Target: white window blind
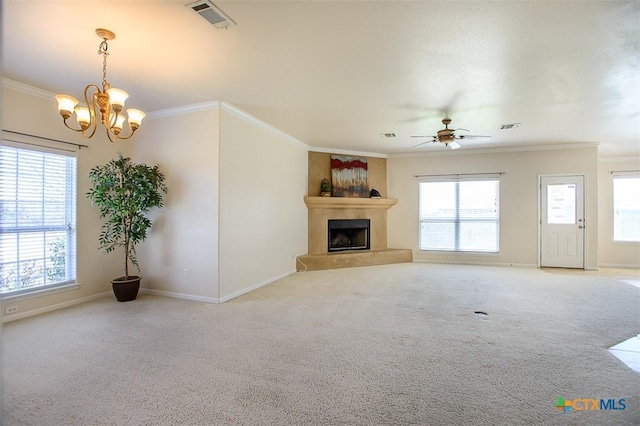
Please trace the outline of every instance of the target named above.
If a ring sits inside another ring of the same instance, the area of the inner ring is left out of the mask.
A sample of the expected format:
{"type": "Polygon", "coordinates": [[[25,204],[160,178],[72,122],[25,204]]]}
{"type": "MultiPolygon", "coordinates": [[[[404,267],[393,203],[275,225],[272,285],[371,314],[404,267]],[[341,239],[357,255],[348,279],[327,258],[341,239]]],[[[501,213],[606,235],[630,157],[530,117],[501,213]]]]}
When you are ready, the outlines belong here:
{"type": "Polygon", "coordinates": [[[53,152],[49,149],[25,149],[12,146],[0,146],[0,293],[17,292],[75,282],[76,276],[76,159],[74,153],[53,152]]]}
{"type": "Polygon", "coordinates": [[[640,173],[613,173],[613,208],[614,218],[613,222],[614,232],[614,241],[623,242],[640,242],[640,173]]]}
{"type": "Polygon", "coordinates": [[[421,250],[498,253],[499,249],[499,176],[493,177],[437,177],[421,180],[419,184],[419,217],[420,225],[419,246],[421,250]]]}

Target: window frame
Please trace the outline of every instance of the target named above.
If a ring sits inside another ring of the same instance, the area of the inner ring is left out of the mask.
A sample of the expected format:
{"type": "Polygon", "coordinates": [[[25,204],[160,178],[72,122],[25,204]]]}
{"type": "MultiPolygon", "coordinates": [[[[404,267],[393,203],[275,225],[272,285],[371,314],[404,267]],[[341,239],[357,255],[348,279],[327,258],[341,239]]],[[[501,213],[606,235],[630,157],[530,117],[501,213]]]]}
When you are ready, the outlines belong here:
{"type": "MultiPolygon", "coordinates": [[[[611,188],[611,210],[612,215],[611,226],[611,241],[616,244],[635,244],[640,243],[640,235],[638,239],[616,239],[617,234],[616,231],[616,216],[618,210],[616,200],[616,179],[636,179],[640,180],[640,171],[627,171],[625,172],[621,171],[619,172],[611,172],[612,177],[611,188]]],[[[640,201],[638,206],[640,208],[640,201]]]]}
{"type": "MultiPolygon", "coordinates": [[[[38,285],[4,291],[0,287],[0,299],[15,299],[19,300],[30,296],[69,290],[78,287],[77,274],[77,182],[78,165],[76,150],[63,149],[38,143],[15,141],[6,139],[4,135],[0,143],[0,148],[12,153],[18,150],[41,154],[43,161],[49,155],[56,156],[56,161],[61,161],[61,157],[65,157],[63,177],[57,180],[58,184],[64,187],[64,221],[66,225],[54,224],[45,224],[45,213],[42,217],[43,222],[38,225],[0,224],[0,233],[5,234],[15,234],[42,233],[43,244],[36,244],[42,251],[42,256],[32,259],[38,262],[44,261],[44,265],[36,277],[44,283],[38,285]],[[62,232],[63,243],[66,248],[64,256],[64,277],[63,281],[48,282],[46,261],[51,261],[50,247],[47,246],[45,232],[62,232]]],[[[45,194],[44,184],[38,188],[45,194]]],[[[17,177],[20,172],[19,165],[15,171],[17,177]]],[[[43,202],[42,209],[44,210],[47,203],[43,202]]],[[[19,256],[16,262],[20,262],[19,256]]],[[[42,177],[46,174],[42,172],[42,177]]],[[[55,203],[59,204],[59,199],[55,203]]]]}
{"type": "Polygon", "coordinates": [[[500,177],[503,173],[487,173],[476,175],[442,175],[418,176],[418,251],[422,253],[440,253],[484,255],[498,255],[500,252],[500,177]],[[465,218],[460,213],[460,183],[465,182],[478,182],[480,181],[491,181],[496,183],[496,197],[495,201],[496,211],[496,218],[465,218]],[[422,208],[423,202],[421,185],[425,183],[437,183],[435,182],[455,183],[456,193],[454,197],[456,201],[456,206],[455,217],[453,221],[449,218],[440,220],[436,219],[425,220],[422,216],[422,208]],[[460,241],[461,237],[460,226],[465,223],[477,223],[480,222],[488,222],[496,224],[495,245],[495,251],[491,250],[460,250],[460,241]],[[454,239],[454,248],[450,250],[441,248],[423,248],[422,237],[422,228],[423,222],[438,223],[453,223],[455,231],[453,235],[454,239]]]}

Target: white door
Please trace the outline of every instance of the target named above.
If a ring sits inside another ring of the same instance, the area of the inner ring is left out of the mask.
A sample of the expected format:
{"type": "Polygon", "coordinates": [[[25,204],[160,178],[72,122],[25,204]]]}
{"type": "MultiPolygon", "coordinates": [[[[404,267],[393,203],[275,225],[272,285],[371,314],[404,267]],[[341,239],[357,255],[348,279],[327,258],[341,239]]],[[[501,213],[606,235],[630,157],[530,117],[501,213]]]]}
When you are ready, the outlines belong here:
{"type": "Polygon", "coordinates": [[[540,256],[540,265],[546,267],[584,268],[584,233],[585,229],[584,210],[584,176],[542,176],[540,182],[540,217],[541,233],[540,256]]]}

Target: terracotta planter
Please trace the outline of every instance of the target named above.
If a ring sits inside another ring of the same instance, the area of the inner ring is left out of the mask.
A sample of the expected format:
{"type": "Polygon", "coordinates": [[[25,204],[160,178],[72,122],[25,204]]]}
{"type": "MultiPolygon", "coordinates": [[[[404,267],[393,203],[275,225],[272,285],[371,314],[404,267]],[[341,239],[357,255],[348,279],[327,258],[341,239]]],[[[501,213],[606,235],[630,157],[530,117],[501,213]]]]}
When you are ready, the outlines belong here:
{"type": "Polygon", "coordinates": [[[118,278],[111,281],[114,294],[119,302],[125,302],[135,300],[137,296],[140,286],[141,278],[137,276],[129,276],[128,280],[123,277],[118,278]]]}

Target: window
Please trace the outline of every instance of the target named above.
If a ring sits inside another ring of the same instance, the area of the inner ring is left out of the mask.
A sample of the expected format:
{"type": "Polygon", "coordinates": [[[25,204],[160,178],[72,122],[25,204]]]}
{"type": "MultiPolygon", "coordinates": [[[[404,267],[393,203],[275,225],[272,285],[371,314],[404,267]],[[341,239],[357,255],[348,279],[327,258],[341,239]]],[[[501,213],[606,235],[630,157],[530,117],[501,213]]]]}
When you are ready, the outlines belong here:
{"type": "Polygon", "coordinates": [[[636,173],[621,173],[613,175],[613,201],[614,217],[613,221],[614,233],[614,241],[625,242],[640,242],[640,174],[636,173]]]}
{"type": "Polygon", "coordinates": [[[76,186],[76,158],[72,154],[49,150],[43,151],[6,146],[0,146],[0,293],[19,292],[75,282],[76,186]]]}
{"type": "Polygon", "coordinates": [[[488,178],[479,178],[463,177],[454,179],[445,177],[421,180],[419,184],[419,217],[420,225],[419,246],[420,250],[497,253],[499,249],[499,180],[497,176],[488,178]]]}

